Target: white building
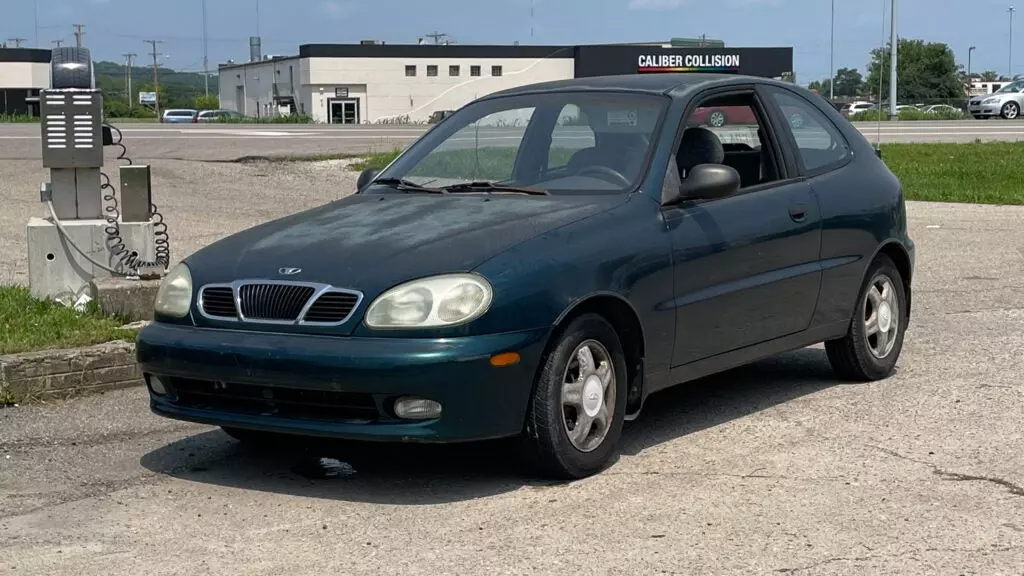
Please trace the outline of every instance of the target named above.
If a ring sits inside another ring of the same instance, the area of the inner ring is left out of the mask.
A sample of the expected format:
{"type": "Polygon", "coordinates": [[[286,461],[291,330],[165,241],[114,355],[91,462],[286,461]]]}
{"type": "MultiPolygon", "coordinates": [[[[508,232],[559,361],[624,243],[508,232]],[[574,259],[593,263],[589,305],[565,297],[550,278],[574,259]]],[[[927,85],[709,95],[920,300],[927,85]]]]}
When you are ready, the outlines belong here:
{"type": "Polygon", "coordinates": [[[792,48],[708,48],[678,47],[663,43],[574,46],[469,45],[390,45],[379,43],[301,45],[297,56],[256,58],[248,62],[223,64],[219,68],[220,106],[251,116],[270,116],[293,113],[311,116],[316,122],[353,124],[366,123],[403,123],[427,121],[434,112],[457,109],[474,99],[501,90],[527,84],[585,76],[686,71],[720,71],[775,77],[792,70],[792,48]],[[651,62],[676,62],[680,63],[653,65],[651,62]]]}
{"type": "Polygon", "coordinates": [[[51,50],[24,48],[0,48],[0,115],[38,115],[38,91],[50,87],[50,66],[51,50]]]}

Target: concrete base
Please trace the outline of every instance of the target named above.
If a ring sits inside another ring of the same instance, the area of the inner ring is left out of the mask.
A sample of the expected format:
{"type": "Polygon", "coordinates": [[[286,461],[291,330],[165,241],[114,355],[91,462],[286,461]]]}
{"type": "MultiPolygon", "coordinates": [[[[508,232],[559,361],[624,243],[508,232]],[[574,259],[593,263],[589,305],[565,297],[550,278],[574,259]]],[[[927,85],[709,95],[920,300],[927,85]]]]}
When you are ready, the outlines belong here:
{"type": "Polygon", "coordinates": [[[138,280],[111,277],[107,278],[96,278],[90,284],[91,296],[96,302],[102,312],[122,318],[127,322],[133,322],[143,320],[152,320],[155,300],[161,281],[157,280],[138,280]]]}
{"type": "MultiPolygon", "coordinates": [[[[27,226],[30,289],[33,296],[42,299],[50,299],[64,293],[77,294],[95,278],[111,277],[111,273],[91,263],[65,239],[54,223],[48,219],[32,218],[27,226]]],[[[116,270],[128,272],[112,255],[107,243],[106,220],[62,220],[62,225],[76,246],[96,261],[116,270]]],[[[154,226],[152,222],[138,223],[120,223],[120,232],[123,244],[128,251],[137,251],[141,260],[152,261],[155,257],[154,226]]]]}

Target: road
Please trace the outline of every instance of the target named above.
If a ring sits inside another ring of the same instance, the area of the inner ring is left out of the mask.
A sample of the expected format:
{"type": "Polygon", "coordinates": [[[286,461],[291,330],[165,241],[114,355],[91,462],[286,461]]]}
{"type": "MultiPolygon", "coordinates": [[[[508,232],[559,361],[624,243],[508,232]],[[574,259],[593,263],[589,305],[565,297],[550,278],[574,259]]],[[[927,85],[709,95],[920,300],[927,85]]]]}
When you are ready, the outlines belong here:
{"type": "MultiPolygon", "coordinates": [[[[625,428],[622,457],[606,472],[571,485],[539,482],[521,474],[503,444],[443,449],[353,451],[345,446],[322,445],[263,452],[243,448],[216,429],[153,417],[141,388],[41,406],[0,409],[0,574],[95,575],[312,575],[677,574],[886,575],[921,574],[1020,575],[1024,560],[1024,446],[1020,420],[1024,392],[1024,308],[1024,208],[910,203],[910,229],[919,249],[913,315],[896,375],[869,385],[836,382],[820,347],[809,348],[653,397],[639,420],[625,428]],[[324,456],[354,465],[355,475],[324,479],[324,456]]],[[[296,176],[267,173],[262,188],[296,176]]],[[[238,211],[267,198],[247,198],[238,211]]]]}
{"type": "MultiPolygon", "coordinates": [[[[384,151],[404,147],[425,132],[428,126],[422,125],[399,126],[385,125],[338,126],[320,125],[173,125],[126,123],[119,125],[133,158],[155,159],[212,160],[232,160],[243,156],[298,155],[384,151]]],[[[873,142],[889,143],[906,142],[935,142],[1008,141],[1024,140],[1024,122],[995,120],[972,121],[918,121],[898,123],[857,123],[857,128],[873,142]]],[[[0,124],[0,159],[39,160],[39,126],[32,124],[0,124]]],[[[489,129],[483,138],[516,138],[520,132],[514,129],[489,129]]],[[[586,134],[582,129],[561,129],[564,138],[573,139],[573,133],[586,134]]]]}

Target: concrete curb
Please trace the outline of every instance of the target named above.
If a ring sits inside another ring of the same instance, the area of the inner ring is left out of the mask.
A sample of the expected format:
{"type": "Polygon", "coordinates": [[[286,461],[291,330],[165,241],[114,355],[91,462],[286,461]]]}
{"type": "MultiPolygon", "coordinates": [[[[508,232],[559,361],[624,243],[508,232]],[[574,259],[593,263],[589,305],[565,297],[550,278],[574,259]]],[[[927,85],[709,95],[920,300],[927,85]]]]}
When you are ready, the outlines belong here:
{"type": "Polygon", "coordinates": [[[27,403],[40,400],[62,399],[144,384],[136,359],[134,342],[117,341],[80,348],[42,351],[0,356],[0,405],[7,403],[27,403]]]}

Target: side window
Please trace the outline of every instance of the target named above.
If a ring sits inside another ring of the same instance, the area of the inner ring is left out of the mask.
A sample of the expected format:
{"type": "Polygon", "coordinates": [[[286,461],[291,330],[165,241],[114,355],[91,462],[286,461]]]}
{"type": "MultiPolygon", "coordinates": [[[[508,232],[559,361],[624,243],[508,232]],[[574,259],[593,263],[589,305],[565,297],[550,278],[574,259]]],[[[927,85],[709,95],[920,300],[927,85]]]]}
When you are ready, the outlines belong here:
{"type": "Polygon", "coordinates": [[[534,112],[534,107],[499,111],[483,117],[477,121],[460,129],[427,155],[406,176],[420,185],[443,186],[458,182],[479,180],[502,181],[511,178],[525,130],[534,112]]]}
{"type": "Polygon", "coordinates": [[[572,156],[581,150],[596,146],[594,134],[583,111],[576,104],[568,104],[562,108],[552,133],[551,144],[549,150],[548,166],[549,170],[567,166],[572,156]]]}
{"type": "Polygon", "coordinates": [[[771,146],[764,140],[765,135],[755,94],[751,91],[705,97],[697,102],[697,107],[689,114],[684,124],[684,131],[676,157],[681,179],[685,179],[689,170],[699,164],[716,163],[731,166],[741,175],[741,189],[764,184],[779,180],[778,171],[771,146]]]}
{"type": "Polygon", "coordinates": [[[772,89],[772,98],[786,119],[789,130],[793,136],[797,146],[799,155],[806,170],[811,172],[834,165],[846,159],[850,153],[849,145],[836,127],[826,116],[810,103],[795,95],[782,90],[772,89]]]}

